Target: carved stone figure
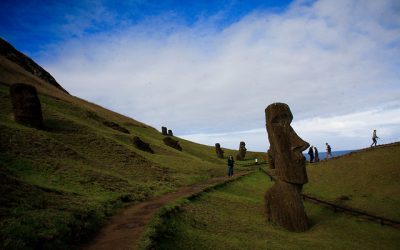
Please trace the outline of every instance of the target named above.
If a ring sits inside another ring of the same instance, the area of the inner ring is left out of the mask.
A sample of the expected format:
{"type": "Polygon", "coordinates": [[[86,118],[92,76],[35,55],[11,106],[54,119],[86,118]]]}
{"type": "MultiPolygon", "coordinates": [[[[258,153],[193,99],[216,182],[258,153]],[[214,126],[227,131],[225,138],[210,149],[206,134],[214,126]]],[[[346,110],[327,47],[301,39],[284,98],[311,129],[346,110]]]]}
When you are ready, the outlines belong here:
{"type": "Polygon", "coordinates": [[[237,155],[236,154],[236,159],[239,160],[244,160],[245,158],[246,152],[247,150],[245,146],[245,142],[241,141],[239,147],[239,151],[237,155]]]}
{"type": "Polygon", "coordinates": [[[133,144],[139,149],[143,151],[145,151],[153,154],[154,152],[150,146],[150,144],[143,141],[137,136],[134,136],[133,139],[133,144]]]}
{"type": "Polygon", "coordinates": [[[10,86],[10,95],[12,103],[15,122],[37,128],[43,128],[43,119],[40,100],[39,100],[36,89],[35,87],[24,83],[15,83],[10,86]]]}
{"type": "Polygon", "coordinates": [[[180,151],[182,151],[182,148],[177,140],[175,140],[170,137],[164,137],[163,142],[164,140],[164,144],[171,147],[176,149],[180,151]]]}
{"type": "Polygon", "coordinates": [[[130,134],[129,130],[128,130],[125,128],[114,122],[110,121],[105,121],[102,123],[106,126],[118,131],[128,134],[130,134]]]}
{"type": "Polygon", "coordinates": [[[162,135],[167,136],[167,128],[166,127],[162,127],[162,135]]]}
{"type": "Polygon", "coordinates": [[[224,151],[221,149],[220,144],[221,143],[216,143],[215,146],[216,153],[218,158],[224,158],[224,151]]]}
{"type": "Polygon", "coordinates": [[[304,231],[308,229],[309,225],[302,201],[301,196],[302,185],[308,182],[305,164],[305,158],[301,152],[309,147],[309,144],[300,138],[289,124],[293,121],[293,116],[288,105],[283,103],[275,103],[268,106],[265,111],[266,119],[266,127],[270,144],[269,155],[275,168],[276,182],[267,192],[265,196],[267,219],[291,231],[304,231]]]}
{"type": "Polygon", "coordinates": [[[172,130],[168,130],[168,136],[173,136],[173,134],[172,130]]]}

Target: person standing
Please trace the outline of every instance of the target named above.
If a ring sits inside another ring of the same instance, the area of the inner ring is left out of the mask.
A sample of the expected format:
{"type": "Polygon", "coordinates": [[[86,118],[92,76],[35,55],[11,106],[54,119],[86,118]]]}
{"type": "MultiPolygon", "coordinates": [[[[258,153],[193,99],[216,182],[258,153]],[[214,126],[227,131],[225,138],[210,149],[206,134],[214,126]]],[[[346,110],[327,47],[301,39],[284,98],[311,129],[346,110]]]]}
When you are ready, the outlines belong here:
{"type": "Polygon", "coordinates": [[[231,154],[228,158],[228,177],[229,177],[233,176],[234,160],[232,155],[231,154]]]}
{"type": "Polygon", "coordinates": [[[318,150],[315,146],[314,148],[314,154],[315,158],[314,162],[319,162],[319,155],[318,150]]]}
{"type": "Polygon", "coordinates": [[[373,141],[370,147],[374,146],[372,145],[376,146],[377,144],[377,139],[379,139],[379,138],[376,133],[376,130],[373,131],[372,139],[373,141]]]}
{"type": "Polygon", "coordinates": [[[310,163],[313,163],[314,161],[314,154],[313,147],[312,145],[309,149],[308,154],[310,159],[310,163]]]}
{"type": "Polygon", "coordinates": [[[331,159],[333,156],[332,154],[330,145],[327,143],[326,144],[326,155],[325,159],[327,160],[330,155],[331,159]]]}

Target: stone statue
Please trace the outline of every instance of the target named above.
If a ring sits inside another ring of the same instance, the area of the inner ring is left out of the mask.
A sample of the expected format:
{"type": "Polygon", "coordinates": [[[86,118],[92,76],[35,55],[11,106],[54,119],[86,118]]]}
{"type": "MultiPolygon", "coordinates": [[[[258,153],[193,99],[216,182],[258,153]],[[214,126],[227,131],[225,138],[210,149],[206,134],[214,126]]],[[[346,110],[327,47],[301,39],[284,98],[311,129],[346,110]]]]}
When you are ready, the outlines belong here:
{"type": "Polygon", "coordinates": [[[174,148],[180,151],[182,151],[182,148],[177,140],[175,140],[170,137],[164,137],[163,141],[165,145],[169,146],[170,147],[174,148]]]}
{"type": "Polygon", "coordinates": [[[166,127],[162,127],[162,135],[167,136],[167,128],[166,127]]]}
{"type": "Polygon", "coordinates": [[[134,136],[133,139],[133,143],[135,146],[136,147],[141,150],[144,151],[154,154],[154,152],[152,148],[151,149],[150,144],[143,141],[142,141],[140,137],[136,136],[134,136]]]}
{"type": "Polygon", "coordinates": [[[293,121],[293,116],[288,105],[283,103],[273,103],[267,107],[265,111],[266,119],[266,126],[270,145],[269,154],[275,168],[276,180],[274,184],[267,192],[265,198],[267,219],[291,231],[298,231],[296,232],[306,231],[309,227],[308,219],[304,209],[301,193],[303,184],[307,183],[308,181],[305,165],[305,158],[301,152],[309,147],[309,144],[301,139],[289,124],[293,121]]]}
{"type": "Polygon", "coordinates": [[[173,136],[173,134],[172,130],[168,130],[168,136],[173,136]]]}
{"type": "Polygon", "coordinates": [[[215,146],[216,153],[218,158],[224,158],[224,151],[221,149],[220,144],[221,143],[216,143],[215,146]]]}
{"type": "Polygon", "coordinates": [[[40,100],[39,100],[36,89],[35,87],[24,83],[15,83],[10,86],[10,95],[12,103],[15,122],[37,128],[43,128],[43,119],[40,100]]]}
{"type": "Polygon", "coordinates": [[[245,146],[245,142],[241,141],[239,147],[239,151],[237,155],[236,154],[236,159],[239,160],[244,160],[245,158],[246,152],[247,150],[245,146]]]}

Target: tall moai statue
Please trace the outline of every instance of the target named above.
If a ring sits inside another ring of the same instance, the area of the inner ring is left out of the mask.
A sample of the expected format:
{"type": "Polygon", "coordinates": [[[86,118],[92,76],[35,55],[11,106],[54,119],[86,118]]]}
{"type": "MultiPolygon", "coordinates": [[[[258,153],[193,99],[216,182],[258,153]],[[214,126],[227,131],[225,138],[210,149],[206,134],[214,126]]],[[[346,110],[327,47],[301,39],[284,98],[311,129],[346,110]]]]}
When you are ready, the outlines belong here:
{"type": "Polygon", "coordinates": [[[15,121],[21,124],[26,125],[37,128],[43,128],[43,119],[40,100],[39,100],[36,89],[35,87],[24,83],[15,83],[10,86],[10,95],[12,103],[14,116],[15,121]]]}
{"type": "Polygon", "coordinates": [[[221,147],[220,144],[221,143],[216,143],[215,146],[216,153],[218,158],[224,158],[224,152],[221,147]]]}
{"type": "Polygon", "coordinates": [[[168,136],[173,136],[173,134],[172,130],[168,130],[168,136]]]}
{"type": "Polygon", "coordinates": [[[275,168],[276,180],[274,184],[265,194],[265,205],[267,218],[268,220],[289,230],[298,232],[305,231],[309,228],[308,219],[304,207],[301,193],[303,184],[307,183],[308,179],[305,166],[305,158],[301,152],[308,148],[309,144],[301,139],[289,124],[293,121],[293,116],[288,105],[283,103],[273,103],[267,107],[265,111],[266,121],[266,127],[270,144],[269,154],[275,168]]]}
{"type": "Polygon", "coordinates": [[[167,128],[165,127],[160,128],[162,129],[162,135],[167,136],[168,135],[167,132],[167,128]]]}
{"type": "Polygon", "coordinates": [[[245,146],[245,142],[241,141],[239,147],[239,151],[237,155],[236,154],[236,159],[239,160],[244,160],[245,158],[245,157],[247,150],[245,146]]]}

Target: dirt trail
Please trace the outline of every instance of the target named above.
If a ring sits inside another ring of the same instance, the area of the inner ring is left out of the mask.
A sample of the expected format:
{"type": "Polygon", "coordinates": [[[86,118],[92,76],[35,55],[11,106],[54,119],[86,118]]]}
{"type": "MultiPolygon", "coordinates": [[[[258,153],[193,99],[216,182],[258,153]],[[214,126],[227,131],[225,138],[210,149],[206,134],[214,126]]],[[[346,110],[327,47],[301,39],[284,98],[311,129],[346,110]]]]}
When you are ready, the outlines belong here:
{"type": "MultiPolygon", "coordinates": [[[[83,249],[103,250],[137,249],[138,244],[150,221],[159,208],[182,197],[187,197],[196,193],[200,192],[208,186],[225,182],[230,178],[226,177],[216,177],[205,182],[192,185],[192,186],[183,187],[174,192],[128,207],[123,210],[118,214],[112,217],[104,226],[93,240],[87,244],[83,246],[83,249]]],[[[237,173],[233,178],[235,179],[251,172],[237,173]]]]}

